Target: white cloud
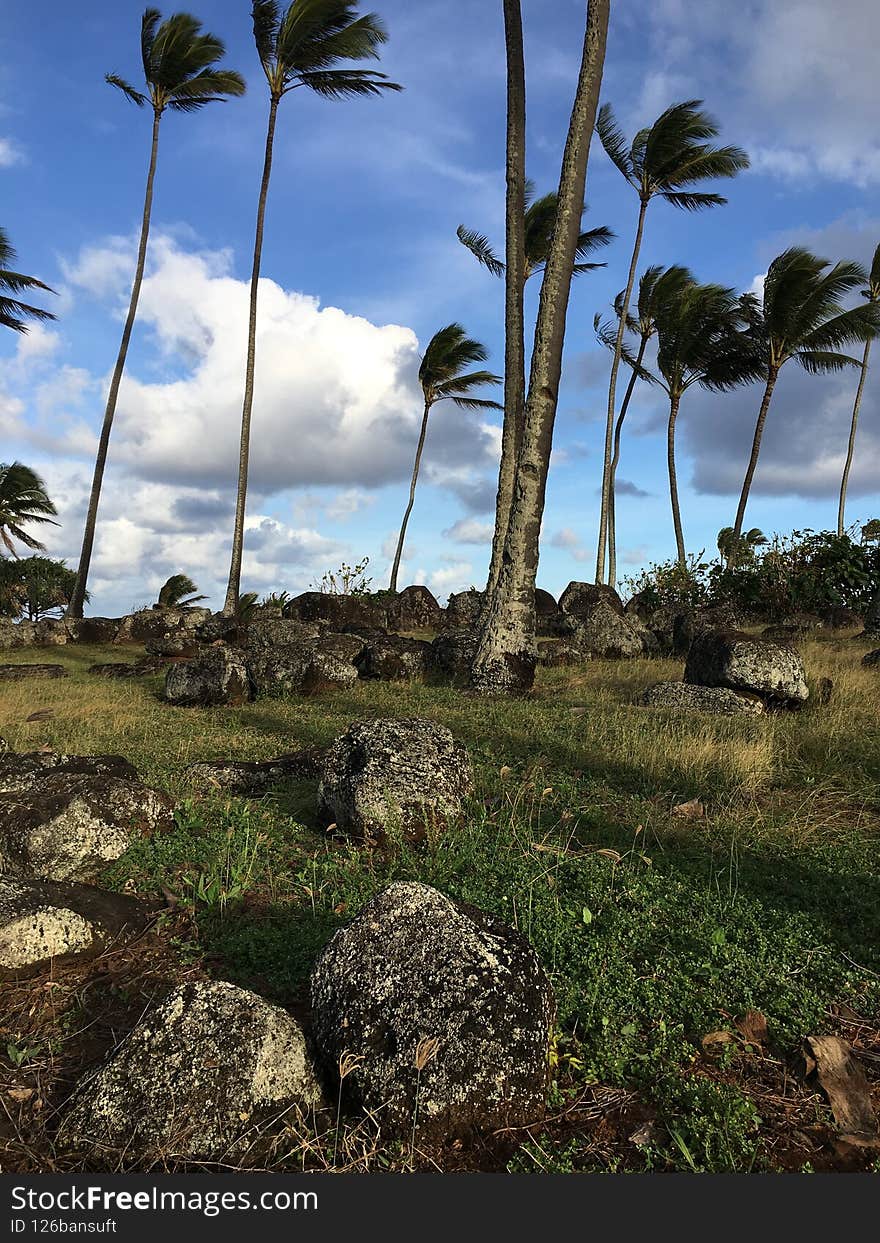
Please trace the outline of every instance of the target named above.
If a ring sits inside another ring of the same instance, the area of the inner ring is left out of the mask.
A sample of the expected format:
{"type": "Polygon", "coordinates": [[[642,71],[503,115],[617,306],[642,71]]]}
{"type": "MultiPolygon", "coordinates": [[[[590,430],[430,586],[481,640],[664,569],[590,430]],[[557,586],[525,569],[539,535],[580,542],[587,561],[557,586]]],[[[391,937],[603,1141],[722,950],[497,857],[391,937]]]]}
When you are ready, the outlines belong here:
{"type": "Polygon", "coordinates": [[[13,140],[6,137],[0,137],[0,168],[7,168],[25,162],[25,155],[19,144],[13,140]]]}
{"type": "Polygon", "coordinates": [[[494,531],[494,527],[490,524],[480,522],[473,518],[462,518],[450,527],[442,532],[444,538],[459,544],[484,544],[491,543],[494,531]]]}
{"type": "Polygon", "coordinates": [[[556,531],[549,539],[550,546],[567,552],[578,562],[586,561],[590,554],[583,544],[581,539],[572,528],[567,527],[556,531]]]}

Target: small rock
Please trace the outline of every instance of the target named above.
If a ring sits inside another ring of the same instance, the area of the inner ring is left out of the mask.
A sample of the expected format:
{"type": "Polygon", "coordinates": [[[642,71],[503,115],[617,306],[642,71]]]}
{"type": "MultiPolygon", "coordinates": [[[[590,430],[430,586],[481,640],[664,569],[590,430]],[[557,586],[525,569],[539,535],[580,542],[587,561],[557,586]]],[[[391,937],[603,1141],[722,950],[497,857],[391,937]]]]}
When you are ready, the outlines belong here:
{"type": "Polygon", "coordinates": [[[669,681],[656,683],[645,690],[637,702],[642,706],[684,711],[692,711],[724,715],[759,715],[764,713],[764,703],[756,696],[738,692],[725,687],[705,687],[682,682],[669,681]]]}
{"type": "Polygon", "coordinates": [[[217,1160],[230,1155],[244,1134],[263,1119],[296,1105],[306,1112],[321,1103],[321,1091],[308,1055],[302,1029],[291,1015],[254,994],[229,983],[216,981],[181,984],[125,1038],[101,1069],[78,1084],[58,1135],[64,1146],[100,1152],[106,1148],[125,1149],[127,1154],[217,1160]]]}
{"type": "Polygon", "coordinates": [[[268,761],[238,761],[227,759],[200,762],[188,766],[183,773],[195,789],[204,794],[222,791],[228,794],[246,797],[260,797],[275,785],[289,780],[318,778],[326,753],[326,748],[309,747],[268,761]]]}
{"type": "Polygon", "coordinates": [[[341,1058],[354,1068],[341,1080],[342,1097],[349,1105],[368,1110],[386,1134],[410,1137],[415,1126],[420,1138],[447,1141],[479,1129],[529,1125],[543,1115],[548,1077],[548,1037],[555,1010],[551,988],[532,948],[519,934],[491,915],[453,901],[428,885],[397,881],[368,903],[350,925],[337,932],[321,955],[310,978],[314,1037],[327,1071],[338,1078],[341,1058]]]}
{"type": "Polygon", "coordinates": [[[380,842],[397,835],[418,841],[430,831],[445,827],[448,820],[458,818],[473,787],[473,770],[466,750],[443,725],[421,718],[368,720],[354,724],[329,747],[322,769],[318,793],[318,816],[323,825],[335,824],[340,833],[380,842]]]}
{"type": "Polygon", "coordinates": [[[68,672],[63,666],[56,664],[23,664],[19,665],[9,664],[0,666],[0,680],[7,681],[30,679],[54,679],[68,677],[68,672]]]}
{"type": "Polygon", "coordinates": [[[94,664],[88,667],[87,673],[99,676],[123,679],[150,676],[161,671],[165,671],[167,667],[163,661],[158,659],[152,660],[146,659],[134,663],[124,662],[111,662],[94,664]]]}
{"type": "Polygon", "coordinates": [[[0,979],[42,969],[53,959],[99,952],[126,934],[134,935],[144,927],[149,917],[148,909],[132,898],[81,885],[62,885],[47,881],[39,882],[18,877],[0,876],[0,979]]]}
{"type": "Polygon", "coordinates": [[[861,662],[864,667],[876,667],[880,666],[880,648],[864,655],[861,662]]]}
{"type": "Polygon", "coordinates": [[[195,659],[173,664],[169,667],[165,684],[165,700],[176,706],[194,706],[239,705],[252,699],[252,690],[243,653],[236,649],[220,646],[207,648],[195,659]]]}

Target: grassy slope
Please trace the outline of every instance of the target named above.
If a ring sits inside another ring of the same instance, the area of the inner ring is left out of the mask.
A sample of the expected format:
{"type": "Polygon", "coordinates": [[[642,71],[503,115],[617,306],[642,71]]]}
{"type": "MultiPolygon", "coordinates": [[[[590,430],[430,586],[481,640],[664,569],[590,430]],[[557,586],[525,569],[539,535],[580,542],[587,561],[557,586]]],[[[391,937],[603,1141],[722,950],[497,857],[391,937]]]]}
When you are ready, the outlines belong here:
{"type": "MultiPolygon", "coordinates": [[[[154,782],[184,800],[175,833],[134,845],[105,882],[147,896],[169,889],[194,915],[168,949],[170,974],[176,959],[250,985],[293,1008],[301,1004],[310,964],[334,928],[392,876],[418,877],[506,917],[531,939],[555,983],[560,1011],[554,1107],[560,1123],[505,1150],[503,1160],[513,1169],[652,1168],[743,1169],[835,1165],[826,1108],[814,1091],[792,1086],[786,1070],[806,1035],[834,1029],[877,1053],[880,905],[876,860],[880,820],[880,677],[858,666],[865,645],[844,639],[812,642],[803,649],[810,679],[829,675],[836,683],[831,704],[764,719],[669,716],[631,706],[636,693],[652,680],[680,676],[680,665],[659,661],[603,662],[545,673],[530,701],[486,702],[449,689],[370,684],[320,700],[267,700],[233,710],[173,710],[160,701],[161,678],[118,683],[85,674],[92,660],[131,658],[135,650],[70,648],[39,654],[72,670],[70,680],[0,685],[0,732],[14,748],[124,753],[154,782]],[[315,787],[301,782],[255,804],[223,798],[191,801],[182,771],[187,763],[215,757],[264,758],[334,737],[354,718],[370,715],[426,715],[441,721],[469,744],[478,773],[478,794],[466,823],[426,851],[379,857],[322,837],[311,822],[315,787]],[[735,1039],[703,1053],[700,1040],[752,1007],[768,1017],[770,1046],[760,1055],[735,1039]],[[638,1106],[597,1128],[584,1104],[591,1082],[629,1090],[638,1106]],[[706,806],[704,820],[675,816],[673,806],[698,797],[706,806]],[[646,1148],[628,1143],[628,1132],[656,1116],[646,1148]],[[28,714],[51,708],[52,719],[27,723],[28,714]]],[[[32,661],[33,653],[12,652],[7,661],[32,661]]]]}

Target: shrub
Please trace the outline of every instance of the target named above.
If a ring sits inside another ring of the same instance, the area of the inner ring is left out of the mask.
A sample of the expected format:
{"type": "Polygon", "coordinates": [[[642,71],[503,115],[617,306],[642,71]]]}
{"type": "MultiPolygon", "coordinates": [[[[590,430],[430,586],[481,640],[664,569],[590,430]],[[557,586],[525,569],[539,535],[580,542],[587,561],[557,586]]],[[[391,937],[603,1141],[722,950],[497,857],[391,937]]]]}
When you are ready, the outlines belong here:
{"type": "Polygon", "coordinates": [[[65,562],[39,556],[33,556],[21,560],[0,559],[0,615],[15,618],[24,617],[32,621],[64,610],[68,604],[76,579],[76,572],[66,566],[65,562]]]}

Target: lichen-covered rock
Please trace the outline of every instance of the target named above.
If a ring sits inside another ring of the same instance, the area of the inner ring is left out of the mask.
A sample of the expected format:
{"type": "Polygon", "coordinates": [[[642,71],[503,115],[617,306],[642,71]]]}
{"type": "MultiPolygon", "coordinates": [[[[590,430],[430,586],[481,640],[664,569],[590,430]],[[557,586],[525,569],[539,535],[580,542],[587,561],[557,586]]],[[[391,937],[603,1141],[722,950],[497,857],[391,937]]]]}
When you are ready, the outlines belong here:
{"type": "Polygon", "coordinates": [[[535,595],[536,634],[540,636],[549,636],[553,634],[553,623],[559,612],[559,606],[554,596],[545,590],[536,587],[535,595]]]}
{"type": "Polygon", "coordinates": [[[317,591],[308,591],[294,598],[285,606],[285,616],[306,623],[324,622],[333,632],[344,633],[352,627],[370,630],[387,630],[387,617],[383,603],[366,595],[342,595],[317,591]]]}
{"type": "Polygon", "coordinates": [[[648,646],[648,631],[636,617],[624,615],[622,609],[618,612],[608,600],[602,599],[588,607],[584,605],[578,614],[568,614],[567,619],[573,627],[573,645],[587,655],[602,658],[634,658],[644,655],[648,646]]]}
{"type": "Polygon", "coordinates": [[[449,595],[445,612],[445,625],[451,628],[469,628],[477,625],[485,597],[485,592],[472,588],[469,590],[449,595]]]}
{"type": "Polygon", "coordinates": [[[300,693],[303,681],[318,648],[319,641],[326,632],[316,625],[306,625],[296,620],[262,620],[249,624],[243,642],[249,675],[256,694],[261,695],[300,693]]]}
{"type": "Polygon", "coordinates": [[[591,659],[589,654],[582,651],[575,642],[561,638],[551,638],[541,643],[538,648],[538,664],[547,667],[567,667],[582,663],[591,659]]]}
{"type": "Polygon", "coordinates": [[[71,639],[74,643],[99,645],[112,643],[115,639],[122,623],[122,618],[90,617],[86,618],[67,620],[66,625],[71,639]]]}
{"type": "Polygon", "coordinates": [[[351,687],[358,679],[358,669],[355,662],[363,650],[364,641],[354,634],[330,634],[321,637],[302,678],[301,693],[307,696],[318,695],[351,687]]]}
{"type": "Polygon", "coordinates": [[[68,672],[63,666],[56,664],[6,664],[0,666],[0,681],[13,681],[37,679],[41,680],[68,677],[68,672]]]}
{"type": "Polygon", "coordinates": [[[624,612],[624,605],[615,589],[609,585],[571,581],[559,598],[559,610],[583,620],[588,620],[596,606],[601,603],[607,604],[612,610],[622,616],[624,612]]]}
{"type": "Polygon", "coordinates": [[[171,827],[174,806],[168,796],[139,782],[110,776],[92,776],[74,772],[48,772],[30,789],[0,794],[0,875],[4,873],[62,881],[91,881],[106,865],[118,859],[137,835],[171,827]]]}
{"type": "Polygon", "coordinates": [[[430,673],[439,680],[462,685],[469,683],[473,662],[478,648],[479,638],[475,631],[469,630],[449,630],[440,634],[432,641],[429,661],[430,673]]]}
{"type": "Polygon", "coordinates": [[[69,634],[65,621],[58,618],[44,618],[34,623],[33,640],[35,646],[62,646],[67,644],[69,640],[69,634]]]}
{"type": "Polygon", "coordinates": [[[548,1077],[548,1035],[555,1015],[551,987],[529,943],[493,916],[453,901],[425,884],[397,881],[368,903],[350,925],[337,932],[321,955],[310,977],[314,1038],[331,1076],[344,1055],[361,1059],[341,1083],[342,1097],[351,1106],[368,1110],[387,1135],[410,1136],[414,1126],[421,1138],[447,1140],[478,1130],[527,1125],[542,1118],[548,1077]]]}
{"type": "Polygon", "coordinates": [[[275,785],[289,780],[318,778],[326,753],[326,748],[306,747],[301,750],[266,761],[239,761],[227,759],[200,762],[188,766],[183,773],[197,792],[207,794],[219,791],[243,797],[261,797],[275,785]]]}
{"type": "Polygon", "coordinates": [[[12,649],[34,645],[35,624],[27,621],[15,622],[10,619],[2,618],[0,622],[0,649],[12,649]]]}
{"type": "Polygon", "coordinates": [[[735,691],[726,687],[709,687],[682,682],[669,681],[652,684],[636,701],[643,706],[683,711],[692,711],[724,715],[760,715],[765,711],[763,701],[758,697],[735,691]]]}
{"type": "Polygon", "coordinates": [[[231,1154],[244,1134],[262,1120],[295,1105],[307,1112],[320,1103],[321,1093],[299,1024],[290,1014],[246,990],[222,981],[182,984],[138,1024],[96,1073],[86,1078],[76,1087],[58,1136],[63,1146],[94,1151],[124,1148],[131,1155],[219,1159],[231,1154]]]}
{"type": "Polygon", "coordinates": [[[126,758],[115,755],[79,756],[52,752],[32,752],[28,753],[8,753],[0,755],[0,793],[9,794],[44,788],[46,780],[63,775],[72,775],[86,777],[112,777],[127,781],[140,781],[139,772],[126,758]]]}
{"type": "Polygon", "coordinates": [[[146,643],[163,637],[183,624],[185,613],[182,609],[172,608],[164,609],[152,608],[137,611],[120,619],[114,640],[116,644],[131,643],[146,643]]]}
{"type": "Polygon", "coordinates": [[[161,657],[193,659],[199,655],[201,646],[194,630],[181,628],[146,641],[145,647],[148,654],[161,657]]]}
{"type": "Polygon", "coordinates": [[[160,659],[145,659],[134,663],[126,662],[110,662],[94,664],[88,667],[87,673],[99,676],[122,679],[150,676],[161,671],[165,671],[167,667],[164,661],[160,659]]]}
{"type": "Polygon", "coordinates": [[[803,663],[799,655],[790,647],[732,630],[710,630],[696,635],[689,650],[684,676],[686,682],[704,686],[725,686],[734,690],[750,692],[759,696],[769,704],[796,705],[806,701],[809,695],[803,663]]]}
{"type": "Polygon", "coordinates": [[[252,699],[252,690],[244,655],[240,650],[222,646],[207,648],[192,660],[173,664],[169,667],[165,684],[165,700],[176,706],[194,706],[239,705],[252,699]]]}
{"type": "Polygon", "coordinates": [[[880,667],[880,649],[867,653],[862,659],[861,664],[865,667],[880,667]]]}
{"type": "Polygon", "coordinates": [[[444,614],[437,600],[427,587],[420,585],[412,585],[404,589],[392,600],[387,609],[388,628],[393,631],[438,630],[444,622],[444,614]]]}
{"type": "Polygon", "coordinates": [[[367,642],[355,662],[361,677],[368,679],[378,679],[390,681],[424,682],[429,673],[432,649],[430,643],[397,635],[377,636],[367,642]]]}
{"type": "Polygon", "coordinates": [[[144,927],[149,917],[149,910],[135,899],[83,885],[62,885],[48,881],[34,881],[19,877],[0,876],[0,980],[42,969],[53,959],[97,953],[126,936],[134,935],[144,927]]]}
{"type": "Polygon", "coordinates": [[[473,769],[465,747],[454,739],[447,727],[423,718],[371,719],[353,724],[329,748],[322,767],[318,793],[318,818],[323,825],[335,824],[339,832],[361,839],[380,842],[397,837],[418,840],[445,827],[448,821],[459,818],[473,787],[473,769]]]}
{"type": "Polygon", "coordinates": [[[219,642],[224,642],[234,646],[239,644],[242,638],[240,631],[244,631],[245,627],[235,618],[219,613],[209,615],[195,627],[196,636],[202,644],[209,644],[219,642]]]}

